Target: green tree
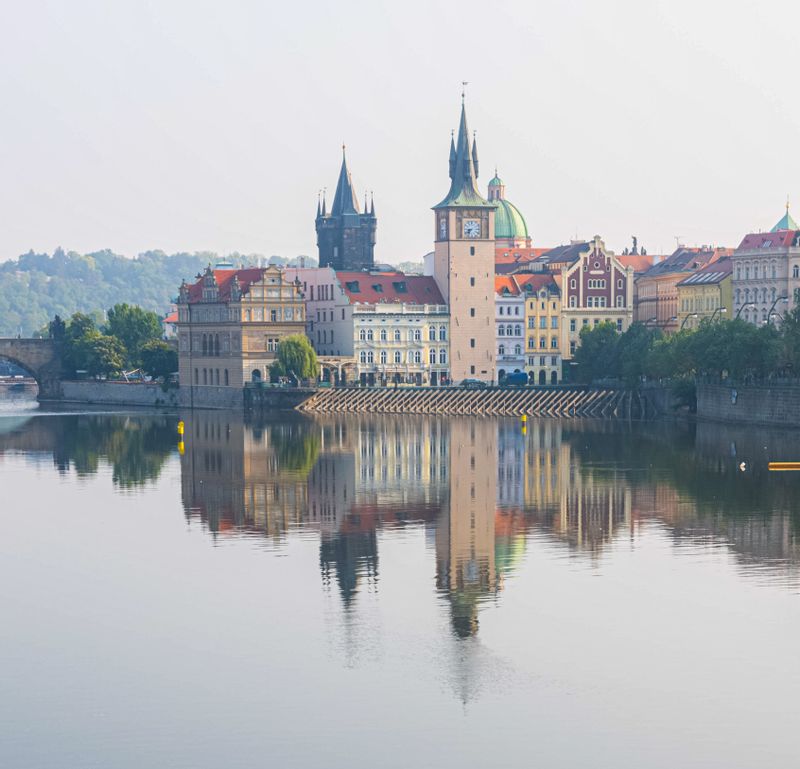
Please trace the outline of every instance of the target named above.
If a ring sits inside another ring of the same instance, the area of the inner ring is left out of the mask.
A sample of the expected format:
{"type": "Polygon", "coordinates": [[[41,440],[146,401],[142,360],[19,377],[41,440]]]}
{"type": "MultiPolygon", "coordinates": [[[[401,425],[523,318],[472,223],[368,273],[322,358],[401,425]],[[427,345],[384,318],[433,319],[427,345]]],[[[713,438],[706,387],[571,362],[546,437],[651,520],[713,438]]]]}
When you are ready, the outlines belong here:
{"type": "Polygon", "coordinates": [[[178,370],[178,355],[174,346],[162,340],[154,340],[144,344],[141,349],[142,367],[148,375],[154,378],[161,378],[166,380],[169,375],[178,370]]]}
{"type": "Polygon", "coordinates": [[[145,310],[139,306],[122,303],[114,306],[108,312],[108,318],[105,328],[105,332],[119,340],[125,349],[125,364],[132,367],[142,365],[141,351],[143,346],[149,342],[161,339],[163,335],[161,323],[155,312],[145,310]]]}
{"type": "Polygon", "coordinates": [[[85,366],[88,373],[93,376],[104,376],[109,377],[118,373],[123,369],[125,349],[119,340],[114,337],[97,333],[89,338],[86,344],[86,353],[85,366]]]}
{"type": "Polygon", "coordinates": [[[316,354],[307,337],[301,334],[285,336],[279,343],[275,362],[271,367],[270,371],[273,381],[282,376],[292,376],[302,380],[315,379],[318,374],[318,364],[316,354]]]}
{"type": "Polygon", "coordinates": [[[93,319],[84,313],[74,313],[69,321],[64,332],[64,362],[65,368],[73,373],[80,370],[88,370],[89,350],[93,338],[99,334],[93,319]]]}
{"type": "Polygon", "coordinates": [[[644,323],[633,323],[620,337],[617,344],[619,365],[619,374],[629,387],[636,387],[647,372],[648,358],[655,343],[661,338],[661,332],[656,329],[650,329],[644,323]]]}
{"type": "Polygon", "coordinates": [[[605,322],[593,327],[583,327],[580,333],[581,343],[573,359],[578,366],[577,375],[581,382],[588,383],[603,378],[614,378],[619,376],[619,342],[620,338],[615,325],[609,322],[605,322]]]}

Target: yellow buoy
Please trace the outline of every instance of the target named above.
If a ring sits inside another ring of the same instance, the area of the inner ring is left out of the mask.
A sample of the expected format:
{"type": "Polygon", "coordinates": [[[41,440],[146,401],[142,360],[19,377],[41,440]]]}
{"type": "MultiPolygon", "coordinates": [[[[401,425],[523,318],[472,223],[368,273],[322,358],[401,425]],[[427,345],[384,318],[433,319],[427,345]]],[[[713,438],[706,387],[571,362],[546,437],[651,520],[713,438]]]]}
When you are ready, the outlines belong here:
{"type": "Polygon", "coordinates": [[[178,436],[179,435],[184,435],[185,429],[185,425],[183,421],[179,421],[177,427],[178,436]]]}

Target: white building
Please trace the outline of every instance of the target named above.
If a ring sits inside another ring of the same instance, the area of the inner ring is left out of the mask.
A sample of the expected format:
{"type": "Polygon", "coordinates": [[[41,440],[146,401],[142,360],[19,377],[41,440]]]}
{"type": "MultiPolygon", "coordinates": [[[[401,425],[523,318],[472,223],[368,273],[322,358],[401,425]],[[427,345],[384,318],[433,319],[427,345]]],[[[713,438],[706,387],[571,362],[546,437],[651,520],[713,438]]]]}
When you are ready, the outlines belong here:
{"type": "Polygon", "coordinates": [[[525,335],[525,296],[513,276],[495,276],[495,344],[496,362],[494,380],[500,384],[509,373],[526,372],[525,335]]]}

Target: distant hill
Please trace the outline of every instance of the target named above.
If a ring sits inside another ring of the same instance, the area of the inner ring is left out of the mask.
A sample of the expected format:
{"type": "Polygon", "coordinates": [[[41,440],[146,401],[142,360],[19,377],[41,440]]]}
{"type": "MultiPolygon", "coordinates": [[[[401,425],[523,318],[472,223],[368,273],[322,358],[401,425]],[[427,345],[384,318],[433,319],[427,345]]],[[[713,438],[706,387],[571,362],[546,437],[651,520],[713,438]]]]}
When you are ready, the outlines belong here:
{"type": "Polygon", "coordinates": [[[161,251],[148,251],[135,258],[127,258],[107,250],[83,255],[58,248],[52,255],[30,252],[16,259],[0,263],[0,336],[29,336],[41,329],[57,314],[65,318],[75,312],[100,313],[118,303],[125,302],[138,305],[164,315],[177,294],[182,279],[191,280],[209,264],[213,266],[222,261],[231,263],[235,267],[256,266],[270,263],[294,265],[302,258],[306,266],[316,266],[316,260],[309,257],[286,258],[274,256],[267,258],[257,254],[245,255],[234,253],[222,257],[212,252],[180,253],[168,255],[161,251]]]}

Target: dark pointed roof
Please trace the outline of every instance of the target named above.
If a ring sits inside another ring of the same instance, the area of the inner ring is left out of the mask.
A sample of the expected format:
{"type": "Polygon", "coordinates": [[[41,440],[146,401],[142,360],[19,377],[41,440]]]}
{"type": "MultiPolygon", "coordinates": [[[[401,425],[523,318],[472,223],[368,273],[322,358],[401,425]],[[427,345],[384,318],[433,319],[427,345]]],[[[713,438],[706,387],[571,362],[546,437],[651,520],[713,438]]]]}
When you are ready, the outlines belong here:
{"type": "Polygon", "coordinates": [[[465,106],[462,99],[462,108],[457,140],[454,146],[451,140],[450,167],[451,186],[446,198],[433,208],[435,209],[450,207],[495,207],[483,198],[478,190],[477,181],[477,171],[475,164],[477,153],[470,139],[466,115],[465,106]],[[455,149],[455,157],[452,156],[455,149]]]}
{"type": "Polygon", "coordinates": [[[342,148],[342,163],[332,208],[331,215],[336,216],[343,214],[358,214],[358,204],[346,160],[344,145],[342,148]]]}

